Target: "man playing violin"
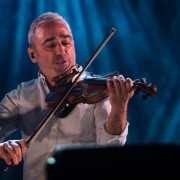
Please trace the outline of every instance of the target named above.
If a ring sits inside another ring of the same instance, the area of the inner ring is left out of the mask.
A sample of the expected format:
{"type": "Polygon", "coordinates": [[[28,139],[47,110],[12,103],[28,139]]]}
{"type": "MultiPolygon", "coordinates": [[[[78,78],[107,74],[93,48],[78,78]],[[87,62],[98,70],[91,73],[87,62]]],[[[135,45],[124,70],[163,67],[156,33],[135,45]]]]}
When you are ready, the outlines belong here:
{"type": "Polygon", "coordinates": [[[127,111],[128,107],[128,103],[134,92],[132,91],[133,81],[129,78],[125,78],[121,75],[113,77],[113,83],[107,80],[107,86],[109,94],[108,98],[95,104],[87,104],[79,103],[66,117],[62,118],[54,115],[34,141],[28,148],[26,143],[41,122],[47,115],[50,109],[49,105],[44,101],[47,95],[57,83],[61,82],[62,79],[73,71],[80,71],[80,67],[76,65],[76,56],[73,36],[70,28],[68,24],[59,14],[47,12],[43,14],[33,21],[30,28],[28,36],[29,45],[28,54],[33,63],[37,63],[39,67],[39,71],[37,79],[29,80],[31,81],[21,83],[16,89],[6,94],[0,103],[0,136],[1,140],[0,149],[0,158],[4,159],[8,166],[17,165],[21,162],[23,157],[24,162],[23,164],[24,172],[23,176],[25,180],[41,180],[45,179],[44,166],[49,154],[56,145],[80,145],[90,143],[96,143],[97,145],[106,144],[116,144],[122,146],[125,144],[128,132],[127,111]],[[22,140],[13,140],[5,141],[6,137],[16,130],[21,130],[22,140]]]}

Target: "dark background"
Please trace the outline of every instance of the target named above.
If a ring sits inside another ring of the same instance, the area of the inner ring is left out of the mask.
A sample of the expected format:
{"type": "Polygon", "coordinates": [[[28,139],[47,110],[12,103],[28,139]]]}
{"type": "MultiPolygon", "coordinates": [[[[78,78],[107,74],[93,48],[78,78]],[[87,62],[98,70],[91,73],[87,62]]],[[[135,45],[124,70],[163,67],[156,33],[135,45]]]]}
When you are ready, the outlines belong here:
{"type": "MultiPolygon", "coordinates": [[[[154,97],[150,97],[145,101],[141,100],[142,92],[132,98],[129,104],[128,116],[128,120],[130,124],[127,144],[149,144],[153,143],[160,144],[180,144],[180,96],[179,92],[180,86],[179,80],[180,74],[179,68],[180,64],[179,58],[180,58],[180,0],[79,0],[0,0],[0,98],[2,99],[7,92],[16,88],[19,83],[23,81],[27,81],[32,78],[36,78],[38,69],[36,65],[31,63],[26,52],[28,47],[27,36],[30,24],[34,18],[44,12],[50,11],[60,13],[69,23],[72,29],[75,41],[77,57],[77,63],[84,66],[95,51],[109,30],[114,26],[117,30],[115,34],[88,69],[90,71],[94,73],[107,73],[113,71],[117,71],[125,76],[133,79],[147,78],[147,84],[152,83],[156,84],[158,88],[158,95],[154,97]]],[[[20,135],[15,135],[12,137],[16,138],[20,135]]]]}

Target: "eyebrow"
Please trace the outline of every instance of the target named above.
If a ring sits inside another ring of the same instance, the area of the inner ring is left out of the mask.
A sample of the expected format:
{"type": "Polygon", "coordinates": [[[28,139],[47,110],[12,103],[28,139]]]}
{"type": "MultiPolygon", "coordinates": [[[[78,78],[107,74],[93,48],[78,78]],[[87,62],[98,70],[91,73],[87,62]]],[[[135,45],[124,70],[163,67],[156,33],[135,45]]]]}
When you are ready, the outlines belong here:
{"type": "MultiPolygon", "coordinates": [[[[55,40],[57,38],[55,37],[49,37],[51,38],[47,38],[42,44],[43,45],[48,42],[51,41],[55,40]]],[[[62,35],[59,37],[64,38],[68,38],[72,39],[73,38],[69,35],[62,35]]]]}
{"type": "Polygon", "coordinates": [[[54,38],[56,37],[49,37],[51,38],[47,38],[42,44],[43,45],[48,42],[56,39],[54,38]]]}

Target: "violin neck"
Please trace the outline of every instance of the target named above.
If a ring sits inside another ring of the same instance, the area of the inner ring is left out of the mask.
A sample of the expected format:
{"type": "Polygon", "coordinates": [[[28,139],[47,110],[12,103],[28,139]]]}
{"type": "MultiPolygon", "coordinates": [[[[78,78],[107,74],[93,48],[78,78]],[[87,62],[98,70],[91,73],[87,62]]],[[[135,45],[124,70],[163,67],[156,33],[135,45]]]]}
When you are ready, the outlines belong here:
{"type": "Polygon", "coordinates": [[[88,84],[101,85],[102,85],[106,86],[107,84],[107,78],[87,78],[86,80],[86,77],[83,81],[83,83],[88,84]]]}

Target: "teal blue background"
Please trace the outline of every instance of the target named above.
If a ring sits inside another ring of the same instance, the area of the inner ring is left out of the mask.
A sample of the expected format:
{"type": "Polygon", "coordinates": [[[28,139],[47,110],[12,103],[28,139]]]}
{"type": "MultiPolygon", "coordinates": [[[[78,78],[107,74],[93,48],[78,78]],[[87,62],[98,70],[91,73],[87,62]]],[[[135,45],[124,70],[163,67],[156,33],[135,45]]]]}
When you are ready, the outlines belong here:
{"type": "MultiPolygon", "coordinates": [[[[152,83],[156,84],[158,88],[158,95],[154,97],[149,97],[145,102],[141,98],[141,92],[130,100],[128,114],[128,120],[130,124],[127,144],[147,144],[151,143],[164,144],[180,144],[180,95],[179,91],[180,87],[179,79],[180,75],[180,1],[178,0],[79,0],[0,0],[0,98],[2,99],[6,93],[13,89],[15,89],[20,82],[29,80],[32,78],[36,78],[38,69],[36,65],[31,63],[28,57],[27,52],[28,45],[27,36],[30,24],[34,18],[44,12],[50,11],[60,13],[69,23],[72,29],[74,35],[77,57],[77,63],[84,66],[95,51],[109,30],[113,27],[117,30],[115,34],[103,49],[95,60],[87,70],[97,74],[117,71],[125,76],[134,79],[147,78],[147,84],[152,83]]],[[[11,138],[18,138],[19,134],[15,134],[11,138]]]]}

